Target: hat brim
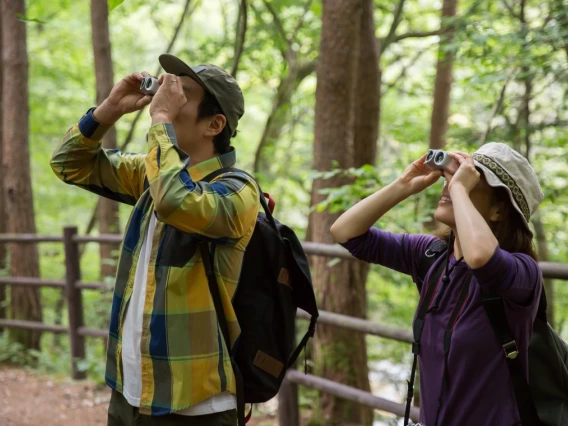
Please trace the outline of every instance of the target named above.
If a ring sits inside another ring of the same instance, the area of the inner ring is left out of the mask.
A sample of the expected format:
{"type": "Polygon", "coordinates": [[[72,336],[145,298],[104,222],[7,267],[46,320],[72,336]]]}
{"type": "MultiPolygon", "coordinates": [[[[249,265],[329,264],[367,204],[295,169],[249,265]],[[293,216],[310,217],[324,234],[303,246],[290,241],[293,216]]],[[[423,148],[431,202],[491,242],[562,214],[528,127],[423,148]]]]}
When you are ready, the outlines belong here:
{"type": "Polygon", "coordinates": [[[530,226],[518,205],[509,187],[504,183],[501,180],[497,175],[486,166],[482,164],[478,161],[474,159],[474,163],[477,168],[482,171],[486,181],[491,187],[496,188],[503,188],[506,190],[512,205],[518,213],[522,219],[527,229],[531,232],[530,226]]]}
{"type": "Polygon", "coordinates": [[[201,80],[196,72],[187,64],[175,56],[170,54],[163,54],[159,56],[159,61],[161,65],[165,72],[179,76],[183,74],[187,75],[193,79],[208,92],[210,92],[205,83],[201,80]]]}

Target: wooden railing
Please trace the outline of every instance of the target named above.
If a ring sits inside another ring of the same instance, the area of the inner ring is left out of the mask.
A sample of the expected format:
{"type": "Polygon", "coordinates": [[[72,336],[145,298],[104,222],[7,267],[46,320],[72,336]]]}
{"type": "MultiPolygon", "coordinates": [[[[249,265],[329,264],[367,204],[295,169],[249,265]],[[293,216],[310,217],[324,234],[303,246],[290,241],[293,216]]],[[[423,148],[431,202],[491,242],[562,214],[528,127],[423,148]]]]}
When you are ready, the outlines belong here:
{"type": "MultiPolygon", "coordinates": [[[[91,242],[100,243],[121,244],[122,235],[79,236],[76,227],[65,227],[61,236],[26,234],[13,235],[0,233],[0,244],[6,243],[33,244],[49,242],[63,243],[65,255],[65,280],[44,280],[32,277],[0,277],[0,284],[15,286],[50,287],[64,289],[68,307],[68,326],[56,325],[48,325],[40,322],[0,319],[0,328],[15,328],[56,333],[68,333],[70,340],[72,378],[77,379],[85,379],[86,373],[78,368],[79,361],[85,358],[85,336],[107,338],[108,330],[89,328],[85,326],[83,319],[82,290],[111,290],[107,284],[100,282],[81,282],[79,245],[91,242]]],[[[367,392],[313,375],[301,373],[295,370],[289,370],[278,396],[279,409],[278,413],[280,426],[299,426],[299,414],[297,385],[313,388],[376,409],[403,416],[404,408],[403,404],[381,398],[367,392]]],[[[412,344],[412,334],[410,330],[396,328],[357,318],[324,311],[320,311],[319,323],[412,344]]],[[[338,246],[307,242],[302,244],[307,254],[350,260],[355,260],[346,250],[338,246]]],[[[568,265],[549,262],[539,262],[544,278],[552,278],[568,280],[568,265]]],[[[297,317],[301,320],[309,319],[309,315],[299,309],[297,317]]],[[[418,414],[418,407],[412,407],[411,417],[416,421],[418,414]]]]}

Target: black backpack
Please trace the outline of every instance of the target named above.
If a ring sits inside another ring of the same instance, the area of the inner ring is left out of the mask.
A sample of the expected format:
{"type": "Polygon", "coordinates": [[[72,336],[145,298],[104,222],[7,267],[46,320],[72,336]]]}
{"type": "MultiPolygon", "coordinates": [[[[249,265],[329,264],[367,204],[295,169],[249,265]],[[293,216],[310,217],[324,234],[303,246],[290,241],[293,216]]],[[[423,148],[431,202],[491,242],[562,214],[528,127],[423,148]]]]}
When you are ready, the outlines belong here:
{"type": "MultiPolygon", "coordinates": [[[[513,386],[517,405],[523,426],[568,426],[568,344],[561,339],[548,323],[546,311],[547,305],[546,296],[543,288],[541,295],[537,315],[533,325],[533,331],[529,347],[529,384],[525,378],[522,366],[518,358],[517,346],[507,320],[502,299],[497,293],[484,292],[482,296],[484,307],[496,336],[503,347],[513,386]]],[[[426,274],[438,258],[446,252],[448,246],[440,240],[433,242],[423,255],[420,261],[418,273],[418,278],[423,282],[426,274]]],[[[441,269],[435,272],[431,282],[437,281],[441,273],[441,269]]]]}
{"type": "MultiPolygon", "coordinates": [[[[242,332],[231,351],[228,329],[213,268],[215,244],[208,242],[200,242],[200,249],[219,323],[226,345],[229,349],[237,386],[238,426],[244,426],[250,415],[245,419],[245,403],[262,403],[272,398],[277,394],[287,369],[293,365],[309,339],[314,335],[318,312],[307,257],[298,238],[290,228],[274,219],[259,186],[261,204],[265,213],[259,212],[253,234],[246,250],[238,285],[232,303],[242,332]],[[295,323],[297,307],[312,315],[308,330],[297,346],[295,346],[295,323]]],[[[205,177],[202,181],[209,182],[221,174],[231,172],[245,180],[248,173],[234,168],[222,168],[205,177]]]]}

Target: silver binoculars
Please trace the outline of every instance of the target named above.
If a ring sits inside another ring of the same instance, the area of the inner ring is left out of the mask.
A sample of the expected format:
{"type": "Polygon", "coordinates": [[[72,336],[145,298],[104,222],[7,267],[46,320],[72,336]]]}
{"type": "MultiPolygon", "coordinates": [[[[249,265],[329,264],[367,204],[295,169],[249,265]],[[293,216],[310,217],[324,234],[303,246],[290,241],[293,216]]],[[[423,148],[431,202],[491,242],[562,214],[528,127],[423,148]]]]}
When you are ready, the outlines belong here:
{"type": "Polygon", "coordinates": [[[434,170],[441,170],[453,174],[457,171],[459,165],[446,151],[440,150],[430,149],[427,154],[425,164],[429,167],[434,170]]]}
{"type": "Polygon", "coordinates": [[[153,95],[156,93],[160,86],[157,79],[153,77],[144,77],[141,83],[140,87],[140,91],[146,95],[153,95]]]}

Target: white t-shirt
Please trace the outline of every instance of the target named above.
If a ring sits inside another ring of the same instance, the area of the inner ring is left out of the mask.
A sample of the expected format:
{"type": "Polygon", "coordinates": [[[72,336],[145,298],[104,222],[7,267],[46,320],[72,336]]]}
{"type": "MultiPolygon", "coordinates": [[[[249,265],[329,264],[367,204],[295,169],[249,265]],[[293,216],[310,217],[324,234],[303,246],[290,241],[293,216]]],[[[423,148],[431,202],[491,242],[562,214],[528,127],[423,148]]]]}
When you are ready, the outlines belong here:
{"type": "MultiPolygon", "coordinates": [[[[137,266],[133,290],[125,316],[122,339],[123,389],[123,395],[131,406],[139,407],[142,389],[141,378],[142,373],[141,356],[141,340],[144,304],[146,291],[148,269],[152,246],[152,240],[156,224],[156,215],[152,214],[149,223],[148,232],[143,241],[137,266]]],[[[191,407],[177,412],[175,414],[194,416],[204,415],[231,410],[237,408],[236,397],[229,392],[223,392],[191,407]]]]}

